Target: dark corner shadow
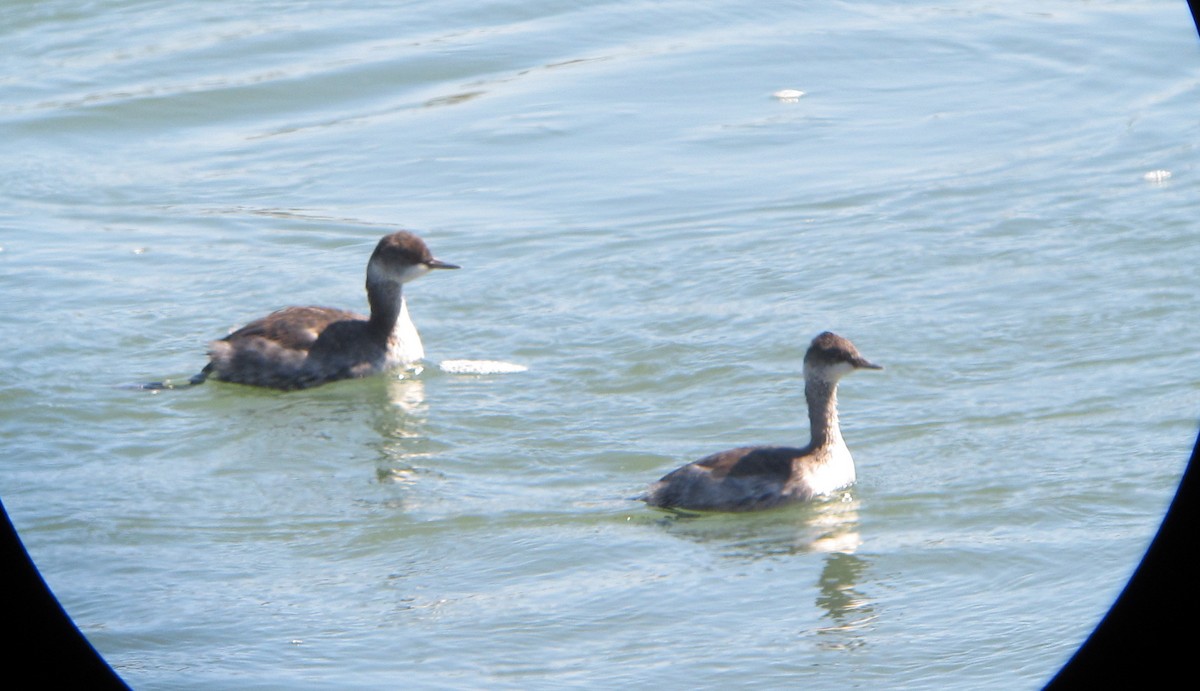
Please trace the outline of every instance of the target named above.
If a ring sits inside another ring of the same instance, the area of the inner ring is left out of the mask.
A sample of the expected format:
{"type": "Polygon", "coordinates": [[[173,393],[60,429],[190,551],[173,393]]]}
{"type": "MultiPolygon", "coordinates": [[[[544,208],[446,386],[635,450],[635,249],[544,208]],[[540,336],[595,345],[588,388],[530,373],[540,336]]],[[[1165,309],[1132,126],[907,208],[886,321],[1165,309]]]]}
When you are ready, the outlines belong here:
{"type": "Polygon", "coordinates": [[[75,626],[41,577],[21,542],[2,502],[0,502],[0,569],[4,575],[3,602],[5,643],[0,645],[3,678],[10,681],[24,679],[44,688],[129,689],[75,626]]]}
{"type": "Polygon", "coordinates": [[[1199,434],[1175,496],[1161,525],[1145,556],[1113,606],[1081,647],[1045,688],[1050,691],[1103,688],[1167,688],[1192,675],[1194,642],[1187,632],[1196,619],[1198,598],[1195,586],[1200,576],[1199,561],[1194,556],[1194,531],[1198,524],[1195,470],[1200,452],[1199,434]]]}

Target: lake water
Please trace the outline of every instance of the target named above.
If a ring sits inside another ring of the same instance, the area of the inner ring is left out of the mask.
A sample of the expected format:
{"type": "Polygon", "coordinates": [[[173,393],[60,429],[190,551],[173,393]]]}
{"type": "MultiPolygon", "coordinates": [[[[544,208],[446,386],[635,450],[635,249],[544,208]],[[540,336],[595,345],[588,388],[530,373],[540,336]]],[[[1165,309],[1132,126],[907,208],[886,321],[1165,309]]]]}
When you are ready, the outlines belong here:
{"type": "Polygon", "coordinates": [[[0,1],[0,440],[0,495],[40,571],[76,623],[124,680],[136,688],[843,688],[1038,688],[1093,629],[1138,562],[1172,497],[1196,435],[1200,405],[1199,48],[1186,4],[1179,2],[600,2],[208,3],[0,1]],[[191,375],[203,365],[206,341],[287,303],[365,309],[362,269],[376,239],[399,226],[420,232],[437,256],[465,268],[424,277],[406,291],[431,363],[418,376],[383,376],[287,394],[227,384],[153,393],[122,385],[191,375]],[[674,518],[628,499],[673,467],[734,445],[808,441],[800,363],[810,338],[829,328],[887,369],[851,375],[841,386],[842,429],[858,463],[859,484],[829,502],[758,514],[674,518]],[[467,359],[522,365],[515,373],[444,372],[436,362],[467,359]]]}

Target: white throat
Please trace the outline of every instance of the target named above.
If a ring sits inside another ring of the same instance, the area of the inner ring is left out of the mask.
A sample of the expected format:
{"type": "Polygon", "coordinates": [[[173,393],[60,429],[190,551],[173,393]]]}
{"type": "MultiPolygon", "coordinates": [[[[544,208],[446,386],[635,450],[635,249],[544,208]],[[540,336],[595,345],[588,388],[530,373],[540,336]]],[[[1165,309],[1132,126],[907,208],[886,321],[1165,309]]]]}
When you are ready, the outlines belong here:
{"type": "Polygon", "coordinates": [[[409,365],[424,359],[423,346],[418,332],[409,314],[406,301],[401,295],[401,304],[398,318],[390,338],[388,358],[390,366],[409,365]]]}

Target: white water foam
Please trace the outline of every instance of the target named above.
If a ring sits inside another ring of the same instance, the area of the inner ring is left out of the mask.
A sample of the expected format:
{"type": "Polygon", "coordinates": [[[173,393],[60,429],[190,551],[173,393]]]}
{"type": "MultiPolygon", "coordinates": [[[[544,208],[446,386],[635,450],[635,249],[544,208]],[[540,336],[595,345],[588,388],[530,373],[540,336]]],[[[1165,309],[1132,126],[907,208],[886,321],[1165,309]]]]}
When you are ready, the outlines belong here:
{"type": "Polygon", "coordinates": [[[526,366],[508,362],[489,360],[445,360],[438,363],[439,370],[452,374],[497,374],[521,372],[528,370],[526,366]]]}

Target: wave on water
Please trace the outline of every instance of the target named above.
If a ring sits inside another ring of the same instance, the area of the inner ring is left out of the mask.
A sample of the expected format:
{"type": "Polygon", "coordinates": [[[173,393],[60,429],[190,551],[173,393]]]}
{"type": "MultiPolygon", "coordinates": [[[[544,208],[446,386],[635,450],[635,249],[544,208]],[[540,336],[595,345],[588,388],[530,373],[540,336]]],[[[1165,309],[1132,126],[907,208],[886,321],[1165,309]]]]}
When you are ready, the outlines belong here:
{"type": "Polygon", "coordinates": [[[502,361],[488,360],[474,360],[456,359],[454,360],[445,360],[437,363],[437,367],[443,372],[451,374],[498,374],[522,372],[528,370],[527,366],[502,361]]]}

